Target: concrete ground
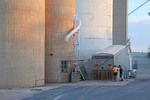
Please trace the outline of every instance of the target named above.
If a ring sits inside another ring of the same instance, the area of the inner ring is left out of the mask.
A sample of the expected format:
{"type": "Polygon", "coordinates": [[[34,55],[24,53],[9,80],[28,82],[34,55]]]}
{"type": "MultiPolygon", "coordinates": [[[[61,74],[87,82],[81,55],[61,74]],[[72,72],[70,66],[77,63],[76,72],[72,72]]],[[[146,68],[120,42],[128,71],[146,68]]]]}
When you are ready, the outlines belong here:
{"type": "Polygon", "coordinates": [[[136,78],[137,79],[131,79],[133,78],[127,80],[114,82],[107,80],[103,81],[99,80],[89,81],[81,81],[77,83],[73,83],[53,84],[46,84],[45,86],[29,88],[22,88],[4,89],[0,89],[0,100],[100,100],[101,97],[101,100],[113,100],[116,98],[120,99],[121,100],[150,100],[150,86],[150,68],[143,68],[143,67],[138,69],[138,74],[136,78]],[[138,98],[139,96],[140,95],[143,97],[138,98]]]}
{"type": "Polygon", "coordinates": [[[0,100],[19,100],[30,97],[34,96],[36,94],[51,90],[58,88],[68,86],[66,87],[70,87],[75,86],[75,87],[82,86],[122,86],[128,84],[130,82],[134,81],[134,79],[127,79],[129,80],[121,81],[113,82],[109,80],[105,81],[99,80],[81,81],[77,83],[71,83],[55,84],[47,84],[44,86],[39,87],[27,88],[20,88],[4,89],[0,89],[0,100]]]}

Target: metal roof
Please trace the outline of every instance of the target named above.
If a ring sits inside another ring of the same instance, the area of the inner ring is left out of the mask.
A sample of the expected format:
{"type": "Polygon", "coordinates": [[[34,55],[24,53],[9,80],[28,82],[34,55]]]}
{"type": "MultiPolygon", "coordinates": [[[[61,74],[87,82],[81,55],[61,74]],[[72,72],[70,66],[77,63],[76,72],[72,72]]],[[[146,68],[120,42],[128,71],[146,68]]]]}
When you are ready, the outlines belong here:
{"type": "Polygon", "coordinates": [[[94,56],[108,56],[115,55],[116,54],[124,48],[127,46],[121,45],[113,45],[111,46],[110,46],[100,51],[93,55],[94,56]]]}

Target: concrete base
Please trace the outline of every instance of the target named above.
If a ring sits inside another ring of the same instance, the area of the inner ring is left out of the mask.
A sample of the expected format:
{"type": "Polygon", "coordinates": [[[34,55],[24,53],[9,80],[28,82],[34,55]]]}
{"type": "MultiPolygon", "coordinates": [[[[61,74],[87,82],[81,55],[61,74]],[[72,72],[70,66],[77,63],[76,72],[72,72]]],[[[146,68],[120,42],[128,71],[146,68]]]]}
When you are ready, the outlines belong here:
{"type": "Polygon", "coordinates": [[[76,72],[72,72],[71,78],[71,82],[79,82],[79,78],[80,74],[76,72]]]}

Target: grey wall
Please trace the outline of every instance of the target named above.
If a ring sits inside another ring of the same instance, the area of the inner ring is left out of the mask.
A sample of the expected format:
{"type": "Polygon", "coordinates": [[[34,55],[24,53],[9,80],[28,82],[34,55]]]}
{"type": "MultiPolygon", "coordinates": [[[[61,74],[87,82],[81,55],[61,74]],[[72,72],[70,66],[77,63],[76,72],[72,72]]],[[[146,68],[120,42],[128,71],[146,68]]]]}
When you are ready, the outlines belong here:
{"type": "Polygon", "coordinates": [[[128,38],[128,30],[127,32],[128,28],[128,0],[113,0],[113,45],[126,45],[126,42],[128,38]]]}
{"type": "Polygon", "coordinates": [[[121,67],[124,68],[126,67],[129,71],[129,66],[130,68],[129,63],[130,63],[129,60],[128,50],[126,46],[125,48],[121,50],[121,51],[116,54],[115,53],[114,60],[114,65],[118,66],[119,65],[123,66],[121,67]]]}
{"type": "Polygon", "coordinates": [[[150,67],[150,58],[147,57],[148,54],[147,53],[137,52],[132,52],[132,61],[134,65],[136,61],[138,65],[138,67],[150,67]]]}

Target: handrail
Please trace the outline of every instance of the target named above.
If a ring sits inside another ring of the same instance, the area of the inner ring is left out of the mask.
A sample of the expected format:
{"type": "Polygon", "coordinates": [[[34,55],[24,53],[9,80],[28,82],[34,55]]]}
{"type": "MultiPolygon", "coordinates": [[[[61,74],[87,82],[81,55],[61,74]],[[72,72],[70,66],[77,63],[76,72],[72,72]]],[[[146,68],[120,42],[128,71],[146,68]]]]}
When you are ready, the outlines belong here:
{"type": "Polygon", "coordinates": [[[81,25],[81,20],[77,21],[78,24],[77,27],[76,27],[65,37],[65,41],[68,42],[69,38],[80,29],[81,25]]]}

